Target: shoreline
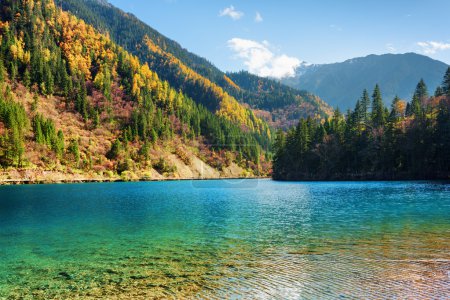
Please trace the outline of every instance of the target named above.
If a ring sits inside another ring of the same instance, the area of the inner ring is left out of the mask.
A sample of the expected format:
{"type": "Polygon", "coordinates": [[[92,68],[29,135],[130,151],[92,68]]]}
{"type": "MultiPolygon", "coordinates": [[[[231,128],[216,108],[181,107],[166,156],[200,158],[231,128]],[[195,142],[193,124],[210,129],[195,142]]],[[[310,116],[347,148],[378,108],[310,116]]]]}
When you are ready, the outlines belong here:
{"type": "Polygon", "coordinates": [[[121,178],[115,178],[111,179],[103,178],[86,178],[74,179],[52,180],[15,179],[5,180],[0,180],[0,186],[31,185],[40,185],[63,184],[78,184],[101,183],[105,183],[146,182],[159,182],[182,181],[203,181],[226,180],[250,180],[265,179],[263,180],[273,179],[270,177],[257,176],[253,177],[208,177],[204,178],[200,177],[184,178],[143,178],[126,180],[121,178]]]}
{"type": "Polygon", "coordinates": [[[401,181],[410,182],[426,182],[430,181],[435,182],[440,182],[450,184],[450,179],[382,179],[378,180],[372,179],[362,179],[354,180],[356,179],[348,180],[350,179],[334,180],[278,180],[268,176],[256,176],[252,177],[209,177],[201,178],[203,177],[181,178],[146,178],[130,179],[114,178],[110,179],[104,178],[89,178],[54,180],[32,180],[20,179],[0,180],[0,187],[5,186],[34,185],[47,185],[70,184],[108,183],[116,183],[139,182],[163,182],[186,181],[211,181],[234,180],[272,180],[276,182],[292,183],[311,182],[322,182],[326,183],[335,182],[403,182],[401,181]]]}
{"type": "Polygon", "coordinates": [[[337,178],[331,179],[301,179],[297,180],[277,179],[270,177],[273,181],[278,182],[290,183],[291,182],[303,182],[307,183],[312,182],[416,182],[414,181],[425,182],[429,181],[436,182],[441,182],[450,183],[450,178],[396,178],[392,179],[386,178],[375,179],[371,178],[351,178],[335,179],[337,178]]]}

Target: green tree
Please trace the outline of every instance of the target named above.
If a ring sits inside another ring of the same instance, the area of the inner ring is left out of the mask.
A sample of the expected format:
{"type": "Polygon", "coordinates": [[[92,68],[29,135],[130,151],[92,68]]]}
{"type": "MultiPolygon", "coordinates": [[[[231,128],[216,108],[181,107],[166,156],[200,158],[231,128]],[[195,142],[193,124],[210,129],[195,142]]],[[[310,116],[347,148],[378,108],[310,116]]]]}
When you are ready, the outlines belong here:
{"type": "Polygon", "coordinates": [[[23,76],[23,83],[25,87],[29,88],[31,85],[31,74],[28,68],[26,68],[23,76]]]}
{"type": "Polygon", "coordinates": [[[417,95],[414,95],[412,101],[411,100],[411,105],[410,110],[411,108],[410,114],[416,116],[416,117],[420,117],[422,114],[422,107],[420,99],[417,95]]]}
{"type": "Polygon", "coordinates": [[[4,65],[3,59],[0,54],[0,83],[2,83],[4,81],[5,77],[5,73],[6,71],[4,65]]]}
{"type": "Polygon", "coordinates": [[[79,144],[77,139],[73,139],[69,145],[68,148],[69,153],[70,153],[74,156],[74,160],[77,167],[79,166],[80,157],[79,144]]]}
{"type": "Polygon", "coordinates": [[[449,66],[445,74],[442,86],[443,91],[445,95],[450,96],[450,68],[449,66]]]}
{"type": "Polygon", "coordinates": [[[44,69],[44,77],[45,83],[44,81],[45,86],[45,90],[44,94],[48,95],[52,95],[54,92],[54,80],[52,72],[49,66],[47,64],[46,67],[44,69]]]}
{"type": "Polygon", "coordinates": [[[150,159],[150,143],[146,140],[143,144],[140,150],[139,151],[139,155],[143,157],[144,160],[147,161],[150,159]]]}
{"type": "Polygon", "coordinates": [[[44,144],[46,143],[44,133],[43,135],[42,126],[42,121],[40,115],[36,115],[34,119],[33,120],[33,125],[35,137],[35,141],[40,144],[44,144]]]}
{"type": "Polygon", "coordinates": [[[371,117],[372,121],[374,127],[380,127],[384,125],[385,123],[385,111],[381,94],[381,91],[379,86],[378,83],[375,87],[372,97],[372,113],[371,117]]]}
{"type": "Polygon", "coordinates": [[[119,139],[117,139],[112,143],[111,148],[107,154],[107,158],[112,160],[118,158],[121,152],[122,148],[122,144],[119,139]]]}
{"type": "Polygon", "coordinates": [[[417,85],[416,88],[414,95],[417,96],[418,99],[423,102],[429,95],[428,94],[428,90],[426,85],[423,79],[421,79],[417,85]]]}
{"type": "Polygon", "coordinates": [[[398,111],[399,105],[401,99],[397,96],[396,95],[392,102],[391,107],[391,111],[389,117],[389,121],[394,122],[398,121],[398,120],[401,116],[401,112],[398,111]]]}
{"type": "Polygon", "coordinates": [[[434,96],[437,97],[443,96],[445,94],[443,88],[440,86],[438,86],[435,91],[434,96]]]}
{"type": "Polygon", "coordinates": [[[360,101],[361,105],[360,107],[360,111],[361,117],[364,123],[368,123],[369,119],[369,112],[370,104],[370,99],[368,91],[365,89],[364,88],[363,94],[360,101]]]}
{"type": "Polygon", "coordinates": [[[65,148],[64,134],[63,134],[62,130],[59,130],[57,136],[57,138],[55,146],[55,151],[59,159],[60,157],[60,160],[63,156],[65,148]]]}

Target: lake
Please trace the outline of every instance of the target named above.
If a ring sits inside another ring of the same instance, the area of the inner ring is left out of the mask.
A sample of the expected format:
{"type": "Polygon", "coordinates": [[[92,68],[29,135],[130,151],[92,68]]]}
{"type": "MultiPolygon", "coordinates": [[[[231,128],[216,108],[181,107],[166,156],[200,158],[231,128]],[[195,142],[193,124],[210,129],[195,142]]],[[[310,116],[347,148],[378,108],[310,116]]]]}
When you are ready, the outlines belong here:
{"type": "Polygon", "coordinates": [[[382,298],[413,299],[449,299],[450,292],[450,186],[439,182],[276,182],[269,180],[229,180],[225,181],[198,181],[18,186],[0,186],[0,298],[18,299],[85,298],[143,298],[274,299],[378,299],[382,298]]]}

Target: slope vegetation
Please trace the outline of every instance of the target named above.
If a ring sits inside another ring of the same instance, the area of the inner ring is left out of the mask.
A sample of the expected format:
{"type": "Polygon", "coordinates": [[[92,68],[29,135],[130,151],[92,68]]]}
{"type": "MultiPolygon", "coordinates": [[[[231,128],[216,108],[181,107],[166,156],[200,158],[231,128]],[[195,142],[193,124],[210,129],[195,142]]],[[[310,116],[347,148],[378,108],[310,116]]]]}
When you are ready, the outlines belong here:
{"type": "Polygon", "coordinates": [[[126,13],[103,1],[93,0],[66,0],[61,3],[63,8],[82,18],[100,30],[109,34],[114,41],[149,64],[150,68],[155,71],[162,79],[166,80],[174,87],[183,89],[193,99],[205,105],[212,111],[219,110],[232,120],[241,119],[247,114],[242,123],[247,126],[252,122],[252,126],[261,127],[252,115],[243,111],[236,102],[243,104],[254,110],[261,117],[273,125],[286,127],[290,124],[299,116],[316,116],[325,117],[331,112],[330,107],[317,97],[305,92],[296,91],[273,80],[258,77],[245,72],[234,74],[225,74],[208,61],[184,49],[176,42],[164,36],[132,15],[126,13]],[[240,78],[240,82],[252,82],[259,80],[267,86],[276,86],[276,90],[270,95],[269,89],[262,93],[257,85],[247,85],[245,89],[234,81],[235,76],[240,78]]]}
{"type": "Polygon", "coordinates": [[[270,132],[266,124],[256,117],[249,120],[252,114],[243,108],[239,111],[233,107],[237,113],[246,112],[240,120],[218,110],[214,113],[162,79],[144,63],[86,23],[69,13],[61,11],[52,0],[31,1],[25,0],[9,0],[2,3],[0,29],[0,163],[4,168],[3,178],[47,181],[46,175],[55,178],[116,179],[202,177],[201,170],[207,170],[208,177],[233,176],[264,173],[268,168],[263,154],[270,144],[270,132]],[[206,167],[200,166],[201,160],[206,167]]]}

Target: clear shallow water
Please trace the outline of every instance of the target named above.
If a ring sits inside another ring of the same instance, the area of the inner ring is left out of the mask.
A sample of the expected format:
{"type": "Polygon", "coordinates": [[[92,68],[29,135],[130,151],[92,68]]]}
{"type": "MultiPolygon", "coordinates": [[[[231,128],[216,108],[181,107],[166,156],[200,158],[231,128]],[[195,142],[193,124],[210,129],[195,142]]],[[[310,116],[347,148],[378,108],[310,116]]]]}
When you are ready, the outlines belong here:
{"type": "Polygon", "coordinates": [[[229,181],[128,183],[0,187],[0,298],[143,298],[312,299],[394,298],[401,299],[450,299],[450,186],[439,183],[408,182],[320,183],[282,183],[265,180],[253,181],[229,181]]]}

